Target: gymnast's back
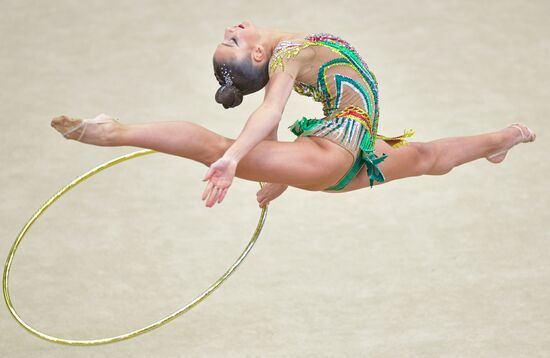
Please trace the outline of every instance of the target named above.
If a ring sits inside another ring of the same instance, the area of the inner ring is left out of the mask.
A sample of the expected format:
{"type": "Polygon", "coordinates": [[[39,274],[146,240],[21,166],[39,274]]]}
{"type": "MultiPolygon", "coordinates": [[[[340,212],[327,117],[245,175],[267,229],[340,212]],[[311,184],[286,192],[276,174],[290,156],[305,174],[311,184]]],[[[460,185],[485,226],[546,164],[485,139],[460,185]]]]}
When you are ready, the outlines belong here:
{"type": "Polygon", "coordinates": [[[316,101],[323,103],[323,112],[326,119],[332,118],[335,114],[347,109],[352,108],[365,111],[371,121],[376,121],[378,114],[378,86],[375,76],[368,68],[366,63],[348,42],[334,35],[326,33],[307,35],[302,38],[282,41],[275,48],[269,63],[269,72],[271,77],[278,72],[284,72],[286,66],[299,65],[300,67],[295,79],[294,90],[299,94],[311,97],[316,101]]]}

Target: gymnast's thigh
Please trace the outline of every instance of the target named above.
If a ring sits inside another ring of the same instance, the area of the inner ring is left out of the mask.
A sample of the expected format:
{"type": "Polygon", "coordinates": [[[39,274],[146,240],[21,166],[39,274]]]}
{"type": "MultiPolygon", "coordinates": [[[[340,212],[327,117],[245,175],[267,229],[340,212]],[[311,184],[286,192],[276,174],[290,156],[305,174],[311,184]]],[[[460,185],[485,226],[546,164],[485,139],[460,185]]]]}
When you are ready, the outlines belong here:
{"type": "Polygon", "coordinates": [[[308,190],[321,190],[336,183],[347,171],[354,161],[348,151],[334,143],[319,138],[305,137],[299,137],[293,142],[264,141],[259,144],[240,161],[237,170],[237,177],[251,180],[286,184],[308,190]]]}
{"type": "MultiPolygon", "coordinates": [[[[394,148],[383,140],[377,140],[375,144],[375,152],[378,156],[387,155],[385,160],[378,164],[379,169],[383,174],[385,179],[384,182],[374,182],[374,186],[386,183],[398,179],[415,176],[423,174],[422,169],[419,165],[420,155],[419,149],[417,143],[413,142],[409,142],[408,144],[398,148],[394,148]]],[[[365,165],[347,186],[338,192],[345,192],[370,187],[370,182],[365,165]]]]}

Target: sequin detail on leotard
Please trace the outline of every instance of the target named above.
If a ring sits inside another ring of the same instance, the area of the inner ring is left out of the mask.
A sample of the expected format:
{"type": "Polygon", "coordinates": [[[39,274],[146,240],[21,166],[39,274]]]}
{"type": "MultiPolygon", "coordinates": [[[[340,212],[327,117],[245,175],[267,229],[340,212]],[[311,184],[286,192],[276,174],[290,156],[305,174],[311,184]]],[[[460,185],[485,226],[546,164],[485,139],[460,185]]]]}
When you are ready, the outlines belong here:
{"type": "Polygon", "coordinates": [[[377,165],[386,158],[385,154],[379,158],[374,152],[374,146],[377,138],[388,141],[393,147],[398,147],[406,143],[405,138],[413,136],[414,130],[405,131],[403,135],[395,137],[387,137],[377,134],[379,113],[378,92],[378,84],[376,78],[354,48],[346,41],[329,33],[320,33],[307,36],[302,42],[283,41],[275,48],[268,67],[272,72],[280,68],[284,70],[285,62],[297,56],[303,49],[313,46],[324,46],[339,56],[319,66],[315,85],[298,81],[294,83],[294,89],[297,93],[310,97],[314,100],[323,104],[323,112],[325,117],[321,119],[312,119],[304,118],[293,124],[290,128],[295,135],[302,136],[313,136],[326,138],[344,147],[354,154],[360,151],[350,172],[337,184],[327,190],[339,190],[346,186],[357,173],[364,163],[367,167],[371,187],[374,181],[384,181],[384,177],[377,165]],[[355,78],[338,73],[328,76],[327,71],[336,66],[345,66],[352,69],[355,78]],[[344,92],[350,90],[357,94],[359,99],[350,104],[342,105],[342,100],[344,92]],[[334,92],[329,85],[329,80],[333,84],[334,92]]]}

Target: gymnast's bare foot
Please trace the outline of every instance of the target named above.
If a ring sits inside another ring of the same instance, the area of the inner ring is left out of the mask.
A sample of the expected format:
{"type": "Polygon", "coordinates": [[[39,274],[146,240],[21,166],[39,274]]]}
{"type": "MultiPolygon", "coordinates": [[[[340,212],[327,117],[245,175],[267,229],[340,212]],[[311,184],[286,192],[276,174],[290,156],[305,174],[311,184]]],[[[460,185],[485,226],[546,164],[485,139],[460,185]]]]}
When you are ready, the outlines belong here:
{"type": "Polygon", "coordinates": [[[66,138],[79,141],[84,143],[102,146],[110,146],[114,145],[116,134],[121,125],[117,120],[112,117],[105,114],[101,114],[92,119],[80,119],[63,116],[56,117],[51,121],[51,125],[66,138]]]}
{"type": "Polygon", "coordinates": [[[505,158],[509,150],[517,144],[522,143],[533,142],[536,138],[536,134],[530,129],[526,126],[522,124],[516,123],[505,128],[501,131],[505,136],[504,146],[497,153],[487,156],[486,159],[491,162],[496,164],[502,162],[505,158]]]}

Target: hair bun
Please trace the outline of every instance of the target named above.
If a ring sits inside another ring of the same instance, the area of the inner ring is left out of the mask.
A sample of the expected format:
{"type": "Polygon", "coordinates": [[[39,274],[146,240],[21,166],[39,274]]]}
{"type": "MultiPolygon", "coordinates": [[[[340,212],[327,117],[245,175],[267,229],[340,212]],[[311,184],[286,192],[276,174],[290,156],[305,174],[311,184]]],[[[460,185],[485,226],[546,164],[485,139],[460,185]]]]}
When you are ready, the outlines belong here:
{"type": "Polygon", "coordinates": [[[241,104],[243,100],[243,94],[238,88],[233,85],[227,86],[229,85],[225,85],[220,87],[216,93],[215,98],[216,102],[221,103],[225,109],[235,107],[241,104]]]}

